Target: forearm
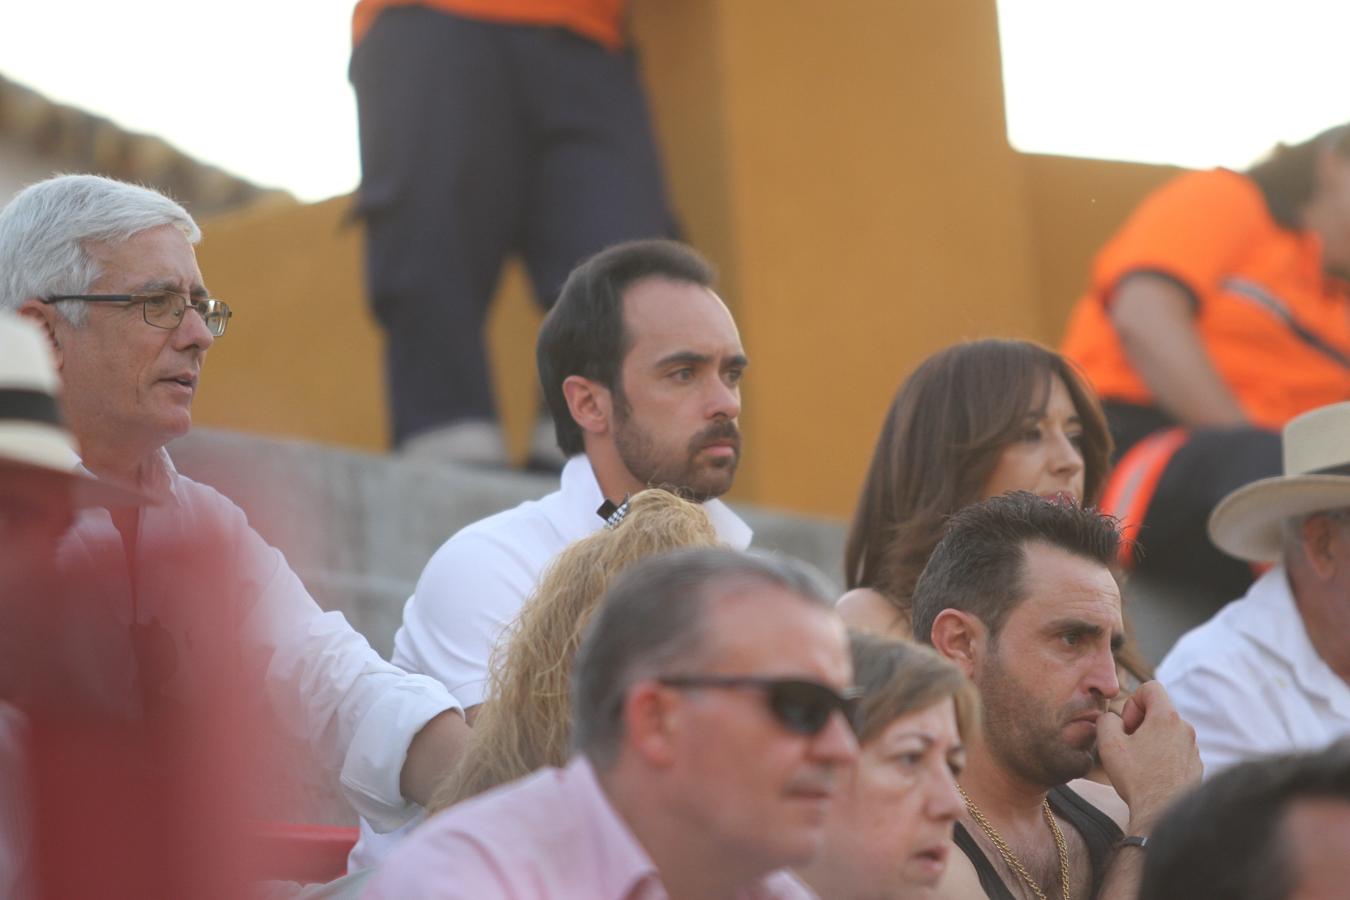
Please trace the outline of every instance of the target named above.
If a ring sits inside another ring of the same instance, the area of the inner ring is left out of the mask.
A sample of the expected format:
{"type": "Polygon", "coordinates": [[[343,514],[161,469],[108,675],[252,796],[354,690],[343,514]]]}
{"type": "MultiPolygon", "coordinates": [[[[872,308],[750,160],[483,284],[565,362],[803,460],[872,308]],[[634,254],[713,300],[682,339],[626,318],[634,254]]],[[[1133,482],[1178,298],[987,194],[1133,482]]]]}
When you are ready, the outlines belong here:
{"type": "MultiPolygon", "coordinates": [[[[1122,845],[1113,854],[1101,887],[1095,896],[1100,900],[1136,900],[1142,883],[1144,867],[1144,849],[1136,846],[1122,845]]],[[[1130,834],[1138,834],[1132,830],[1130,834]]]]}
{"type": "Polygon", "coordinates": [[[1162,409],[1184,426],[1222,426],[1243,424],[1246,418],[1237,400],[1214,367],[1194,326],[1189,295],[1178,286],[1160,277],[1140,274],[1123,281],[1112,303],[1111,316],[1125,354],[1162,409]]]}
{"type": "Polygon", "coordinates": [[[400,776],[400,788],[404,798],[426,807],[438,786],[461,756],[469,734],[469,727],[459,710],[446,710],[429,721],[414,737],[410,745],[400,776]]]}

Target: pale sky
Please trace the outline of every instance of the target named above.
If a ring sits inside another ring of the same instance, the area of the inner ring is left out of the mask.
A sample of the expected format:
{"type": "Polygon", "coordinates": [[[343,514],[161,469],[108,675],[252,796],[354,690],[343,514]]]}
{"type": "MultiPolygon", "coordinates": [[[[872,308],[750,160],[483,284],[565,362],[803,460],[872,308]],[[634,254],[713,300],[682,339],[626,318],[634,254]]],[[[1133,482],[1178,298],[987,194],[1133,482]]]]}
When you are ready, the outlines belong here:
{"type": "MultiPolygon", "coordinates": [[[[1010,139],[1022,151],[1203,166],[1246,166],[1280,140],[1295,141],[1350,118],[1345,46],[1350,30],[1350,3],[1327,0],[999,0],[1010,139]]],[[[59,101],[110,118],[126,129],[160,135],[188,154],[266,186],[282,187],[309,201],[349,192],[359,180],[354,99],[346,78],[351,0],[0,0],[0,73],[59,101]]]]}

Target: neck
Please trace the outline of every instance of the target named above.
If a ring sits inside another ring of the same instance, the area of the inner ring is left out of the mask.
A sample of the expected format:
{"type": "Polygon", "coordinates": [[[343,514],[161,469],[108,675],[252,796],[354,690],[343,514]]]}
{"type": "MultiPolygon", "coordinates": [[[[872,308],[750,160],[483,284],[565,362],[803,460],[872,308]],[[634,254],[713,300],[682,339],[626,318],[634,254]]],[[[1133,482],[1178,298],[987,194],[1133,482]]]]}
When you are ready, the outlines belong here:
{"type": "Polygon", "coordinates": [[[1299,212],[1299,221],[1304,229],[1315,233],[1322,239],[1323,249],[1323,268],[1325,272],[1341,278],[1345,278],[1346,270],[1344,262],[1326,257],[1327,249],[1338,232],[1343,225],[1338,224],[1338,213],[1333,207],[1331,199],[1325,196],[1322,192],[1318,192],[1299,212]]]}
{"type": "Polygon", "coordinates": [[[587,442],[585,451],[604,498],[617,504],[622,502],[625,496],[634,494],[648,487],[628,471],[612,442],[608,441],[592,440],[587,442]]]}
{"type": "Polygon", "coordinates": [[[1316,653],[1341,680],[1350,683],[1350,642],[1346,641],[1344,636],[1350,633],[1350,612],[1344,598],[1328,596],[1330,592],[1319,583],[1297,583],[1291,572],[1291,587],[1304,629],[1316,653]]]}
{"type": "Polygon", "coordinates": [[[620,760],[607,772],[596,772],[601,788],[612,806],[655,865],[670,900],[733,900],[739,891],[770,870],[754,865],[725,845],[721,845],[705,830],[679,818],[677,802],[669,802],[620,760]]]}
{"type": "Polygon", "coordinates": [[[1008,823],[1039,822],[1048,790],[1044,785],[1030,783],[1013,772],[993,755],[985,740],[978,738],[969,743],[967,765],[959,780],[968,797],[991,820],[1008,823]]]}
{"type": "Polygon", "coordinates": [[[80,462],[95,475],[133,486],[146,483],[159,459],[159,447],[137,447],[124,441],[89,440],[79,432],[75,434],[81,449],[80,462]]]}

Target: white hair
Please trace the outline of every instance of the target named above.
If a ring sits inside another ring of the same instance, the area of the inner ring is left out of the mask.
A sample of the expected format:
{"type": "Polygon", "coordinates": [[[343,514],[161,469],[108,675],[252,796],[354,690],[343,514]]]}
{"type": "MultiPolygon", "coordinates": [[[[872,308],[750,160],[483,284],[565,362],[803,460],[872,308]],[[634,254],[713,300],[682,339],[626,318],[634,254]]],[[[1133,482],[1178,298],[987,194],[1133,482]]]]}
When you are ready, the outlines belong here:
{"type": "MultiPolygon", "coordinates": [[[[172,224],[194,245],[201,239],[200,228],[180,204],[153,189],[94,175],[60,175],[26,187],[0,213],[0,310],[16,311],[26,300],[60,294],[87,294],[103,272],[87,251],[87,244],[99,242],[122,242],[148,229],[172,224]]],[[[75,326],[82,325],[88,312],[84,303],[61,303],[61,314],[75,326]]]]}

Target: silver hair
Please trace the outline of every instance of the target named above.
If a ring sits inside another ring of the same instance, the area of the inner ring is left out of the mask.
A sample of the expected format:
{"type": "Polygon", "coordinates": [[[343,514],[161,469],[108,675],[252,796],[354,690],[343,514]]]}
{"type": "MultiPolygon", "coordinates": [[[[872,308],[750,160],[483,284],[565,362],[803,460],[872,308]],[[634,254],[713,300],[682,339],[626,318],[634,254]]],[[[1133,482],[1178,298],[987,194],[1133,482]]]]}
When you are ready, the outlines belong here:
{"type": "MultiPolygon", "coordinates": [[[[87,250],[89,243],[124,241],[148,229],[172,224],[194,245],[202,238],[198,225],[179,203],[152,189],[99,176],[78,174],[57,176],[26,187],[0,211],[0,310],[16,311],[26,300],[60,294],[88,293],[103,272],[87,250]]],[[[84,303],[59,303],[61,314],[75,326],[82,325],[88,313],[84,303]]]]}

